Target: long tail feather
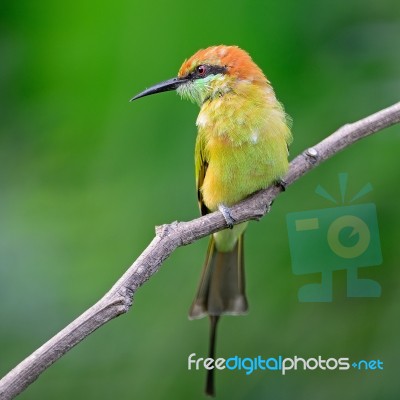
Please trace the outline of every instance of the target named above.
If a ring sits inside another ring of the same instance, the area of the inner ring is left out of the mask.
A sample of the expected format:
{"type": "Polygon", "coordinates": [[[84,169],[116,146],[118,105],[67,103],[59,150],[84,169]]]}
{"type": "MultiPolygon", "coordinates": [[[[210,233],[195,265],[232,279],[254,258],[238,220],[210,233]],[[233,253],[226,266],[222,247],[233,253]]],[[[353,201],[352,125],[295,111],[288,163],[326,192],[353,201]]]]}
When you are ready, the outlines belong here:
{"type": "MultiPolygon", "coordinates": [[[[221,315],[237,315],[246,314],[248,307],[245,292],[244,262],[243,245],[243,233],[238,238],[234,247],[231,251],[223,252],[217,250],[213,235],[211,238],[197,293],[189,312],[189,318],[196,319],[209,315],[210,319],[210,330],[209,357],[215,359],[216,339],[217,325],[221,315]]],[[[206,387],[205,391],[207,395],[214,396],[214,376],[213,369],[207,371],[206,387]]]]}
{"type": "Polygon", "coordinates": [[[221,252],[217,250],[213,236],[211,237],[197,293],[189,312],[189,319],[195,319],[201,318],[207,315],[237,315],[246,314],[248,307],[245,292],[244,258],[243,249],[243,234],[238,238],[233,250],[226,252],[221,252]]]}
{"type": "MultiPolygon", "coordinates": [[[[209,354],[209,358],[215,359],[215,348],[216,340],[217,326],[220,316],[210,316],[210,331],[209,354]]],[[[205,392],[208,396],[215,396],[214,375],[214,369],[208,369],[207,372],[205,392]]]]}

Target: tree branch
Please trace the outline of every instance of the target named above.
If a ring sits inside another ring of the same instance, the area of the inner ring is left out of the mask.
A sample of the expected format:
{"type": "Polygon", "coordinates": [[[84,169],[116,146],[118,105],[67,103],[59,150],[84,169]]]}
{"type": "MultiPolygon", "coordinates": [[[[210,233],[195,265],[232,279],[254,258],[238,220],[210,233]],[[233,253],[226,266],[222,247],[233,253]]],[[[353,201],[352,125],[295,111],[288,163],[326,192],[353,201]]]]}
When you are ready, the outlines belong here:
{"type": "MultiPolygon", "coordinates": [[[[95,304],[24,360],[0,380],[0,398],[4,400],[12,399],[24,390],[38,378],[40,374],[77,344],[94,331],[112,319],[130,310],[134,293],[145,282],[159,269],[163,262],[178,247],[189,244],[212,233],[227,227],[225,220],[220,212],[215,212],[188,222],[176,222],[156,228],[156,236],[140,256],[106,294],[95,304]]],[[[291,162],[289,171],[284,180],[287,186],[295,182],[303,175],[340,151],[361,139],[385,128],[400,122],[400,102],[354,123],[347,124],[313,147],[306,150],[291,162]]],[[[268,212],[273,201],[283,189],[277,186],[271,186],[252,195],[243,201],[232,207],[231,212],[233,217],[237,223],[252,219],[259,219],[268,212]]]]}

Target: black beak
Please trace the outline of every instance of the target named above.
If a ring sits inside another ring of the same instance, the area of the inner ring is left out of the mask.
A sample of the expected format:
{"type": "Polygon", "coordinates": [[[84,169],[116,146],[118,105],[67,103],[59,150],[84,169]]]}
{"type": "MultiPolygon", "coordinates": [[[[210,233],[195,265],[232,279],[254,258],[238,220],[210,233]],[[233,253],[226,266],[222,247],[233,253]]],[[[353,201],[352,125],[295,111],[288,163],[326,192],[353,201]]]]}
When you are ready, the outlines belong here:
{"type": "Polygon", "coordinates": [[[189,80],[186,78],[173,78],[159,83],[145,90],[133,97],[130,101],[131,102],[142,97],[144,97],[150,95],[167,91],[175,90],[181,85],[187,82],[189,80]]]}

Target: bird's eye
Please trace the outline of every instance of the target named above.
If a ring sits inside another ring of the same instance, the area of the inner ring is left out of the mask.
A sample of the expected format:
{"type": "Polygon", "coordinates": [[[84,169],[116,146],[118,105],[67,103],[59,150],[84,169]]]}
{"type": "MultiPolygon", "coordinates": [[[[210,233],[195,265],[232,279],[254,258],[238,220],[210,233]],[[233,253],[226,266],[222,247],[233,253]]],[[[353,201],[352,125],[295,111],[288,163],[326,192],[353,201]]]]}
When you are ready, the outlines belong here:
{"type": "Polygon", "coordinates": [[[206,67],[203,65],[201,65],[197,67],[197,72],[199,76],[205,76],[206,72],[206,67]]]}

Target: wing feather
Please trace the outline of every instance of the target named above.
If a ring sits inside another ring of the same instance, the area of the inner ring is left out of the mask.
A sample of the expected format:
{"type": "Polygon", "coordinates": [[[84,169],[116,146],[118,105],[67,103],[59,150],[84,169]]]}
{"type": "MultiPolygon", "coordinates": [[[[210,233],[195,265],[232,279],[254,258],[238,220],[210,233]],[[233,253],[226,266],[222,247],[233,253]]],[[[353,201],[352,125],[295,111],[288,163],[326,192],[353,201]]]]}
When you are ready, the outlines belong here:
{"type": "Polygon", "coordinates": [[[199,133],[196,140],[195,153],[195,166],[196,182],[196,186],[199,208],[202,215],[207,215],[210,211],[204,203],[201,189],[205,178],[208,166],[208,161],[205,146],[205,141],[202,135],[199,133]]]}

